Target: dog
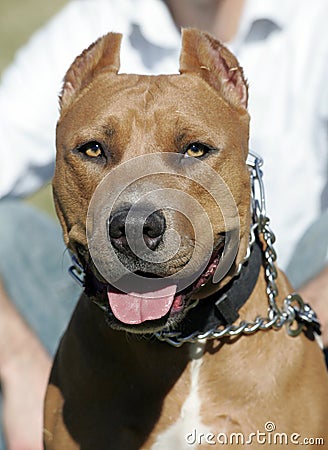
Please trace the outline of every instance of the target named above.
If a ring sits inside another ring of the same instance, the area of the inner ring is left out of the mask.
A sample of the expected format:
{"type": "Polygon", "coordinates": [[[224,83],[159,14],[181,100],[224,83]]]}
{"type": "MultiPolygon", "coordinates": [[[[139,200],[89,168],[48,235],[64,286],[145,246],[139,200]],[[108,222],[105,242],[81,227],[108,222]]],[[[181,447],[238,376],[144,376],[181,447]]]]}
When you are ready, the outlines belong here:
{"type": "Polygon", "coordinates": [[[44,440],[46,450],[109,450],[211,448],[215,445],[267,447],[275,444],[283,448],[304,444],[310,438],[313,448],[321,448],[328,439],[328,380],[323,356],[315,338],[319,330],[314,313],[291,288],[283,273],[275,268],[274,240],[267,218],[255,192],[262,184],[258,158],[248,164],[249,115],[247,111],[248,87],[241,67],[229,50],[208,34],[194,29],[184,29],[182,35],[179,74],[153,76],[118,74],[121,35],[112,33],[104,36],[77,57],[66,74],[60,100],[60,116],[57,127],[57,153],[53,189],[56,210],[63,229],[64,240],[75,261],[74,273],[83,272],[84,290],[56,354],[45,399],[44,440]]]}

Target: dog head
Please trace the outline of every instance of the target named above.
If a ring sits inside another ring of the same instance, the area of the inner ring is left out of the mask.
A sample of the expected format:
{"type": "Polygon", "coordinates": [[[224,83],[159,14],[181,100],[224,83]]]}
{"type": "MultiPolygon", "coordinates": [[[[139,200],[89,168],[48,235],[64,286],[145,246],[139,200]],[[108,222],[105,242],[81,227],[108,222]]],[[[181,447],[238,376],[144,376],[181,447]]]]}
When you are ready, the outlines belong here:
{"type": "Polygon", "coordinates": [[[187,28],[183,31],[179,75],[153,76],[118,74],[121,35],[111,33],[101,38],[76,59],[66,74],[60,101],[61,113],[57,128],[57,156],[53,188],[55,205],[63,230],[66,245],[76,256],[86,271],[86,288],[88,295],[105,307],[112,326],[138,332],[149,332],[170,326],[182,320],[192,298],[204,299],[228,282],[247,251],[250,223],[250,197],[249,174],[247,167],[249,116],[247,112],[247,85],[237,60],[226,48],[208,34],[187,28]],[[228,264],[214,284],[212,275],[228,264]]]}

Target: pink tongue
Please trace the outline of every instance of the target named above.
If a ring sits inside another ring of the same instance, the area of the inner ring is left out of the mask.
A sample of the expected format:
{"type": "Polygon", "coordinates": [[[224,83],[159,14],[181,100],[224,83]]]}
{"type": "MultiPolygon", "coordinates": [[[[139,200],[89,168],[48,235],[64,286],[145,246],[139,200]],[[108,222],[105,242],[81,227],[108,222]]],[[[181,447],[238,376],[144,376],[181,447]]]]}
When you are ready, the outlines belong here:
{"type": "Polygon", "coordinates": [[[118,293],[108,291],[107,293],[110,306],[113,313],[117,319],[126,324],[139,324],[146,321],[158,319],[167,314],[171,307],[173,302],[177,287],[176,285],[171,285],[153,292],[139,293],[134,293],[132,292],[127,294],[122,292],[118,293]]]}

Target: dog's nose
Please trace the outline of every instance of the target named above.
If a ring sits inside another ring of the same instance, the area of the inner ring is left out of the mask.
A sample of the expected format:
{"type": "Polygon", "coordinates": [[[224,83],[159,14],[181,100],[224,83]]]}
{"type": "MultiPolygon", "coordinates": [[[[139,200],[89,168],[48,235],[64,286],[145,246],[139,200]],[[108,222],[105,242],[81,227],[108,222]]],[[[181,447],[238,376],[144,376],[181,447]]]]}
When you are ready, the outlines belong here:
{"type": "Polygon", "coordinates": [[[148,248],[152,250],[156,249],[161,241],[166,228],[166,223],[164,215],[162,211],[158,210],[147,215],[147,208],[133,208],[133,212],[129,214],[130,208],[125,208],[119,210],[112,214],[108,220],[108,236],[112,244],[117,250],[125,252],[129,249],[128,239],[134,240],[139,237],[140,239],[140,230],[142,230],[143,239],[148,248]],[[127,225],[130,234],[127,239],[126,232],[126,227],[127,225]]]}

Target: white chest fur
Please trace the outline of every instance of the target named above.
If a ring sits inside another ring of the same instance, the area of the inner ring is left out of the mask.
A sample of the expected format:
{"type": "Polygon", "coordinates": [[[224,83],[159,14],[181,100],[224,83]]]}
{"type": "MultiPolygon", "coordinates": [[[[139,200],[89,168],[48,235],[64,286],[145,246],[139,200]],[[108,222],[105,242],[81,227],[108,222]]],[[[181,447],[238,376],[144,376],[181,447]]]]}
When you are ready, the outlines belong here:
{"type": "Polygon", "coordinates": [[[208,433],[210,430],[202,423],[200,414],[201,408],[201,401],[199,389],[199,383],[200,371],[202,363],[202,357],[204,350],[205,342],[200,342],[190,346],[190,356],[192,360],[190,366],[190,391],[185,401],[182,406],[180,415],[177,421],[158,436],[156,441],[150,450],[166,450],[170,449],[189,450],[195,447],[187,442],[187,436],[195,429],[201,433],[208,433]]]}

